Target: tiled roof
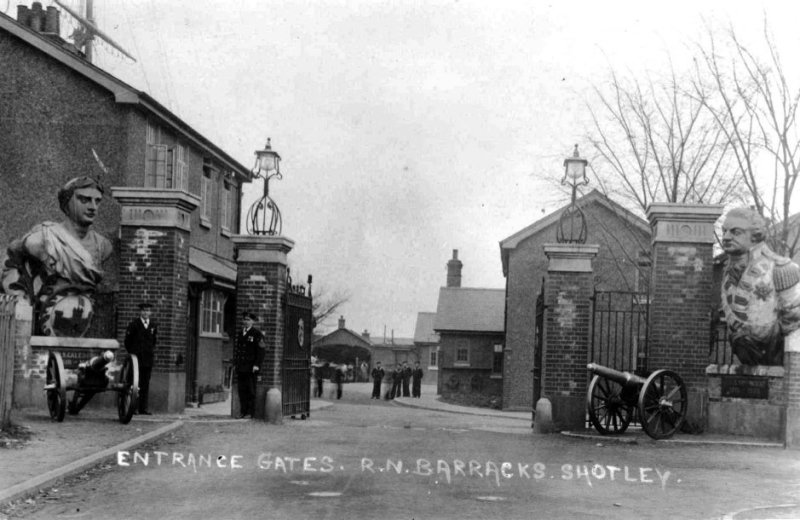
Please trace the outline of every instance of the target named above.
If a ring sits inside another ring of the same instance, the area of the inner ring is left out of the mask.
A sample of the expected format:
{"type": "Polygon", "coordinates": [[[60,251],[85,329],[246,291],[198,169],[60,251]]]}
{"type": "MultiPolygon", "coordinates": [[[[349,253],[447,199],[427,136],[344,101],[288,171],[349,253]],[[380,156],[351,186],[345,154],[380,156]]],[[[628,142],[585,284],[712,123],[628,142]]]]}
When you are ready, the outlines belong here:
{"type": "Polygon", "coordinates": [[[441,287],[440,291],[436,315],[433,328],[437,331],[504,332],[505,296],[505,289],[447,287],[441,287]]]}
{"type": "Polygon", "coordinates": [[[434,331],[434,323],[436,316],[436,312],[419,312],[417,318],[415,329],[414,338],[414,343],[438,343],[440,338],[438,334],[434,331]]]}

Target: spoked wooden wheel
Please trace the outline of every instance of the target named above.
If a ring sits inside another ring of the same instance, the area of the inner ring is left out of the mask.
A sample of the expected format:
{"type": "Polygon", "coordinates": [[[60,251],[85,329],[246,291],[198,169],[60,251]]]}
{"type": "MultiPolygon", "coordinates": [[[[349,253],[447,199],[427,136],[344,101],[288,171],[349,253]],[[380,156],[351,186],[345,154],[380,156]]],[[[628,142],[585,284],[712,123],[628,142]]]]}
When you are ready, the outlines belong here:
{"type": "Polygon", "coordinates": [[[129,354],[123,365],[121,372],[120,371],[119,388],[117,391],[117,400],[119,419],[122,424],[128,424],[131,420],[138,403],[139,383],[139,369],[137,356],[133,354],[129,354]]]}
{"type": "Polygon", "coordinates": [[[46,384],[45,388],[46,392],[47,404],[51,419],[60,422],[64,420],[67,403],[65,381],[66,375],[62,359],[59,353],[51,351],[48,356],[46,372],[46,384]]]}
{"type": "Polygon", "coordinates": [[[671,437],[683,424],[686,417],[688,400],[686,387],[683,381],[675,372],[668,370],[658,370],[649,376],[641,390],[638,405],[642,427],[647,434],[654,439],[663,439],[671,437]]]}
{"type": "Polygon", "coordinates": [[[588,413],[591,422],[600,434],[621,434],[626,431],[633,417],[633,405],[627,403],[623,397],[623,386],[614,381],[596,374],[592,379],[588,388],[587,399],[588,413]]]}

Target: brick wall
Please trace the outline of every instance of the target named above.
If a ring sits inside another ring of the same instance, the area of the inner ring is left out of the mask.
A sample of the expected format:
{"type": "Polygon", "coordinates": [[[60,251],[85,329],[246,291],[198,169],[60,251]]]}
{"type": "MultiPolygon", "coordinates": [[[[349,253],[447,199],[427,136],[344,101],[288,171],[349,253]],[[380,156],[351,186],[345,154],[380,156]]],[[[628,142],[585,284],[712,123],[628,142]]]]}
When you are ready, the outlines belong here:
{"type": "Polygon", "coordinates": [[[588,360],[588,349],[590,322],[590,297],[592,293],[592,273],[558,272],[550,272],[545,283],[545,303],[547,307],[545,314],[545,346],[543,354],[543,395],[548,397],[561,396],[584,398],[586,394],[588,378],[586,367],[588,360]]]}
{"type": "Polygon", "coordinates": [[[713,277],[712,248],[710,244],[685,244],[666,242],[657,242],[654,248],[653,259],[653,296],[650,312],[651,322],[648,370],[671,369],[678,373],[690,389],[703,390],[706,384],[705,369],[708,364],[709,327],[711,310],[713,277]]]}
{"type": "MultiPolygon", "coordinates": [[[[280,369],[284,346],[283,342],[285,323],[283,300],[286,289],[286,266],[279,263],[242,262],[238,263],[237,285],[237,331],[243,327],[241,315],[245,312],[254,312],[260,320],[256,325],[265,335],[266,353],[258,384],[259,388],[281,388],[282,383],[280,369]]],[[[257,405],[257,410],[262,409],[257,405]]]]}
{"type": "Polygon", "coordinates": [[[480,334],[440,332],[439,371],[437,384],[438,392],[445,397],[455,393],[471,395],[476,401],[502,400],[502,378],[492,374],[493,352],[494,344],[503,342],[503,334],[480,334]],[[462,366],[455,365],[456,349],[466,347],[469,351],[469,364],[462,366]]]}
{"type": "Polygon", "coordinates": [[[144,300],[153,303],[153,318],[159,326],[154,372],[185,372],[184,362],[186,355],[188,308],[188,271],[189,233],[175,228],[149,228],[129,226],[122,226],[121,239],[118,311],[118,340],[123,344],[125,330],[129,322],[139,314],[138,304],[144,300]]]}

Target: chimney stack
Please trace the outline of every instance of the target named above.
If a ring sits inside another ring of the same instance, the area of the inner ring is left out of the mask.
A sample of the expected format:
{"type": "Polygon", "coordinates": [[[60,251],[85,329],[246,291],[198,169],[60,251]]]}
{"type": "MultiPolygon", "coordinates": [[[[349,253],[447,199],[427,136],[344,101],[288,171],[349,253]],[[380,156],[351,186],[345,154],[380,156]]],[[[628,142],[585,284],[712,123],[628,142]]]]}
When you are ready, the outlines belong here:
{"type": "Polygon", "coordinates": [[[362,337],[368,341],[370,340],[370,335],[369,331],[365,329],[362,333],[362,337]]]}
{"type": "Polygon", "coordinates": [[[447,287],[461,287],[461,278],[462,262],[458,260],[458,249],[453,249],[453,258],[447,262],[447,287]]]}
{"type": "Polygon", "coordinates": [[[345,327],[345,319],[341,315],[339,319],[338,322],[338,328],[340,329],[344,329],[345,327]]]}

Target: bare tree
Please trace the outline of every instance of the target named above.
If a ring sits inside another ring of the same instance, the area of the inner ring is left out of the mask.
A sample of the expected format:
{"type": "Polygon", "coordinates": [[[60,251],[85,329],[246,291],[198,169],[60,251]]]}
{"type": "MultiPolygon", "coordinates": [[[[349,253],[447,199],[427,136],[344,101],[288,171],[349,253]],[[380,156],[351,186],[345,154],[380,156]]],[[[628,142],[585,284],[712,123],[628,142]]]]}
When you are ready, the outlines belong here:
{"type": "Polygon", "coordinates": [[[312,297],[312,314],[315,326],[322,325],[330,316],[334,314],[339,307],[349,301],[351,295],[349,291],[338,289],[329,294],[324,288],[315,288],[315,292],[312,297]]]}
{"type": "Polygon", "coordinates": [[[594,125],[589,138],[597,157],[592,159],[590,169],[601,190],[630,208],[644,212],[652,202],[719,203],[741,196],[736,177],[730,170],[730,146],[726,131],[704,102],[681,86],[692,82],[679,78],[672,67],[669,76],[656,81],[649,76],[643,84],[638,79],[624,80],[612,69],[608,89],[594,86],[595,99],[587,104],[594,125]]]}
{"type": "Polygon", "coordinates": [[[732,27],[727,28],[722,46],[710,26],[707,31],[708,41],[697,45],[701,58],[698,62],[694,84],[695,98],[710,110],[731,147],[740,178],[748,189],[753,206],[773,224],[769,243],[777,252],[793,257],[798,253],[798,219],[791,219],[790,205],[800,170],[800,134],[797,127],[797,115],[800,89],[790,86],[773,36],[765,19],[763,30],[765,41],[765,57],[761,58],[741,41],[732,27]],[[765,164],[769,171],[758,171],[765,164]]]}

